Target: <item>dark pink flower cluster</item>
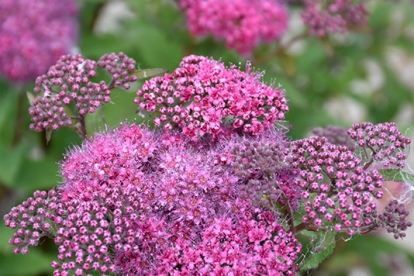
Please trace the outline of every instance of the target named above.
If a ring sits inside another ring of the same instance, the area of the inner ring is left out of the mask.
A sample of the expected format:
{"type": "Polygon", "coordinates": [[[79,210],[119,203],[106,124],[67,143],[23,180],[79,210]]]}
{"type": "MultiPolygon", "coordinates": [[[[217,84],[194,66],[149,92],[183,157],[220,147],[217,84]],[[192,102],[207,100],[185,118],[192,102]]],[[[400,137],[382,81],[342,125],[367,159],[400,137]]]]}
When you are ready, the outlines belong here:
{"type": "Polygon", "coordinates": [[[405,237],[407,235],[402,231],[406,231],[408,227],[412,227],[412,222],[405,220],[410,213],[405,209],[405,205],[401,203],[399,204],[397,200],[394,200],[389,202],[385,208],[385,212],[377,217],[381,220],[379,222],[387,231],[389,233],[394,233],[394,238],[396,239],[405,237]]]}
{"type": "Polygon", "coordinates": [[[355,1],[349,0],[303,0],[305,6],[305,10],[302,14],[303,23],[309,26],[310,33],[321,37],[327,34],[335,32],[339,32],[343,33],[347,31],[348,27],[353,26],[365,26],[368,20],[369,12],[363,3],[355,3],[355,1]]]}
{"type": "Polygon", "coordinates": [[[224,39],[228,48],[237,50],[240,54],[248,54],[262,41],[268,43],[280,38],[283,33],[287,30],[288,22],[288,13],[286,7],[277,0],[232,0],[228,1],[208,0],[179,0],[181,7],[185,10],[189,29],[192,34],[198,36],[213,35],[215,39],[224,39]]]}
{"type": "Polygon", "coordinates": [[[73,121],[81,121],[88,113],[92,113],[103,104],[110,101],[111,89],[122,85],[126,89],[130,88],[129,82],[136,82],[137,76],[129,76],[129,74],[135,70],[135,61],[122,53],[117,54],[113,53],[109,55],[105,55],[97,62],[87,59],[83,59],[80,54],[75,56],[67,55],[61,57],[55,65],[51,66],[47,73],[36,78],[34,93],[43,95],[36,96],[31,103],[32,107],[28,110],[32,117],[31,119],[34,123],[29,128],[39,130],[51,128],[55,130],[64,125],[71,126],[73,121]],[[97,83],[92,80],[96,75],[97,66],[103,68],[113,76],[110,84],[103,81],[97,83]],[[73,102],[79,114],[75,114],[67,106],[73,102]]]}
{"type": "Polygon", "coordinates": [[[71,0],[40,0],[36,1],[26,0],[1,0],[0,5],[0,73],[15,82],[24,82],[34,78],[42,74],[63,55],[71,52],[71,48],[75,46],[78,30],[77,17],[77,7],[75,1],[71,0]]]}
{"type": "Polygon", "coordinates": [[[294,275],[297,269],[294,263],[302,249],[291,231],[286,231],[276,211],[252,206],[248,200],[238,199],[239,183],[246,183],[232,174],[231,160],[226,160],[222,150],[226,143],[199,149],[189,146],[195,143],[177,135],[172,140],[151,131],[147,127],[123,124],[120,128],[97,135],[70,151],[61,165],[62,185],[48,193],[36,191],[34,196],[13,209],[4,217],[7,226],[17,230],[9,243],[15,247],[14,252],[26,254],[29,246],[36,246],[40,238],[46,236],[51,237],[59,247],[58,259],[51,264],[56,269],[53,275],[91,275],[97,271],[102,275],[122,274],[127,275],[294,275]]]}
{"type": "Polygon", "coordinates": [[[273,88],[260,82],[260,74],[250,72],[250,67],[247,68],[247,72],[242,72],[235,66],[225,67],[223,63],[205,57],[192,55],[185,57],[173,74],[167,74],[163,77],[152,78],[144,83],[141,90],[136,91],[138,96],[134,102],[139,105],[141,110],[146,111],[157,118],[153,122],[157,126],[163,125],[167,130],[178,126],[190,138],[195,139],[206,134],[211,134],[215,136],[221,132],[226,121],[230,122],[236,131],[255,135],[272,126],[274,122],[283,120],[285,113],[289,110],[284,95],[284,91],[278,88],[273,88]]]}

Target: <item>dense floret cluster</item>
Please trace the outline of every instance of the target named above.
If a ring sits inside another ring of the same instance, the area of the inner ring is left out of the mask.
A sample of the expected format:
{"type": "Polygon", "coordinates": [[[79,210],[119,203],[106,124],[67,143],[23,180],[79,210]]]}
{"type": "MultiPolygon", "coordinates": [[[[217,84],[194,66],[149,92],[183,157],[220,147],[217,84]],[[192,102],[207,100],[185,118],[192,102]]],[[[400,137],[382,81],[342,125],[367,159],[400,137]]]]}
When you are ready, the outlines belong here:
{"type": "Polygon", "coordinates": [[[36,1],[26,0],[1,0],[0,5],[0,73],[15,82],[24,82],[33,79],[42,74],[63,55],[70,53],[76,42],[77,38],[77,7],[75,1],[71,0],[40,0],[36,1]]]}
{"type": "Polygon", "coordinates": [[[228,1],[208,0],[179,0],[180,6],[185,10],[188,26],[192,34],[198,36],[212,35],[216,39],[224,39],[228,48],[237,50],[240,54],[248,54],[262,41],[268,43],[280,38],[283,33],[287,30],[288,22],[288,13],[286,7],[277,0],[232,0],[228,1]]]}
{"type": "Polygon", "coordinates": [[[329,143],[325,137],[319,137],[317,136],[292,142],[291,148],[293,161],[293,167],[300,169],[299,177],[294,182],[303,189],[302,196],[305,203],[305,210],[306,214],[301,220],[307,224],[311,223],[318,227],[331,225],[335,224],[335,231],[347,230],[349,235],[353,235],[357,231],[366,227],[371,227],[376,216],[376,203],[371,201],[373,197],[379,199],[383,197],[383,193],[380,189],[383,185],[383,176],[376,170],[370,170],[364,169],[361,163],[361,159],[356,156],[344,146],[338,146],[329,143]]]}
{"type": "Polygon", "coordinates": [[[35,97],[31,103],[32,107],[28,110],[34,123],[29,127],[38,131],[50,128],[54,130],[65,125],[71,126],[73,121],[83,123],[85,117],[88,113],[92,113],[103,104],[110,101],[111,90],[116,87],[122,86],[126,89],[130,88],[130,82],[135,82],[138,77],[128,75],[135,70],[135,60],[128,58],[124,53],[113,54],[102,56],[98,62],[83,58],[80,54],[73,56],[69,55],[65,55],[60,58],[55,65],[51,66],[47,73],[36,78],[34,92],[41,95],[35,97]],[[98,67],[105,69],[112,77],[111,81],[107,84],[105,81],[95,82],[93,80],[97,73],[96,71],[98,67]],[[69,111],[68,106],[72,103],[76,108],[77,112],[69,111]]]}
{"type": "Polygon", "coordinates": [[[256,273],[294,275],[296,270],[295,261],[301,251],[301,246],[293,235],[279,221],[278,213],[258,207],[253,207],[248,201],[237,198],[239,178],[230,174],[232,169],[230,164],[207,161],[220,156],[216,148],[203,152],[193,149],[183,142],[177,147],[168,145],[148,128],[134,125],[124,125],[118,129],[104,134],[99,134],[79,147],[72,150],[61,164],[63,184],[49,193],[36,191],[33,197],[11,210],[5,217],[7,226],[18,229],[10,243],[15,246],[15,253],[28,253],[28,246],[36,246],[42,236],[52,237],[59,246],[58,260],[52,263],[56,275],[84,275],[94,270],[106,275],[116,272],[126,275],[185,275],[197,273],[210,276],[212,272],[231,273],[235,275],[256,275],[256,273]]]}
{"type": "Polygon", "coordinates": [[[396,127],[396,123],[387,123],[374,125],[368,121],[361,124],[357,123],[353,125],[351,129],[348,130],[349,137],[355,141],[367,162],[364,166],[367,166],[375,161],[381,161],[381,165],[385,168],[403,168],[405,164],[404,160],[407,159],[407,155],[404,151],[411,144],[411,139],[403,135],[400,130],[396,127]]]}
{"type": "Polygon", "coordinates": [[[394,238],[396,239],[405,237],[407,235],[403,232],[407,230],[407,228],[412,226],[412,222],[406,220],[409,213],[405,208],[405,204],[401,204],[396,200],[392,200],[386,205],[384,213],[379,215],[378,217],[380,221],[379,222],[387,231],[389,233],[394,233],[394,238]]]}
{"type": "Polygon", "coordinates": [[[276,204],[279,203],[284,205],[288,203],[293,210],[297,210],[299,206],[300,192],[299,186],[292,185],[293,181],[298,174],[299,170],[292,167],[289,157],[289,142],[284,131],[271,129],[255,137],[250,137],[236,138],[231,141],[224,152],[228,151],[231,155],[234,174],[244,180],[240,184],[241,191],[240,198],[250,199],[254,203],[258,203],[271,209],[276,208],[276,204]]]}
{"type": "Polygon", "coordinates": [[[195,139],[206,134],[216,135],[220,133],[225,122],[230,122],[236,131],[255,135],[272,126],[274,122],[283,120],[288,108],[283,89],[269,87],[260,81],[261,74],[251,72],[249,66],[246,72],[242,72],[235,66],[225,67],[223,63],[205,57],[192,55],[185,57],[173,74],[167,74],[163,77],[154,78],[144,83],[141,90],[137,91],[137,97],[134,102],[139,105],[140,109],[155,117],[154,124],[158,126],[164,126],[167,130],[177,126],[189,137],[195,139]]]}

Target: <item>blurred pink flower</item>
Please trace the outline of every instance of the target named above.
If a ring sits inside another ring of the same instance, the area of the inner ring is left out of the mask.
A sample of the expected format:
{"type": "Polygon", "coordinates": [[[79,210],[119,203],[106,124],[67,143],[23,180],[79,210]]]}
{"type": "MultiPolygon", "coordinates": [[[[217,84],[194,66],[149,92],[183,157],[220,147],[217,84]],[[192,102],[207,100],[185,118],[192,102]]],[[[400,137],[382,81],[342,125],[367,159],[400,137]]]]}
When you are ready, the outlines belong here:
{"type": "Polygon", "coordinates": [[[71,0],[1,0],[0,5],[0,74],[2,74],[14,82],[24,82],[34,78],[46,72],[48,68],[58,60],[60,56],[69,53],[76,42],[78,31],[78,26],[76,18],[77,12],[77,7],[75,2],[71,0]]]}
{"type": "Polygon", "coordinates": [[[208,0],[181,0],[180,4],[186,13],[188,26],[192,34],[198,36],[213,35],[216,40],[224,39],[228,48],[233,49],[242,54],[248,54],[261,42],[269,43],[279,38],[287,30],[288,20],[288,13],[286,7],[279,2],[274,0],[232,0],[228,1],[208,0]]]}

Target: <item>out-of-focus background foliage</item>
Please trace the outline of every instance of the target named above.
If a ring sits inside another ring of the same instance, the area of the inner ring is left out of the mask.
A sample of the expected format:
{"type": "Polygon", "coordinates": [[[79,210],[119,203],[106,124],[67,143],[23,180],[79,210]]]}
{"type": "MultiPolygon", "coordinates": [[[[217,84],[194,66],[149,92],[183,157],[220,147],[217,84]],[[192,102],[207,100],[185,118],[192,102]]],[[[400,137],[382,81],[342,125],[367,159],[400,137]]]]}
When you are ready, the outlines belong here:
{"type": "MultiPolygon", "coordinates": [[[[290,134],[294,140],[310,135],[312,128],[332,124],[348,127],[355,122],[370,121],[374,123],[394,121],[410,138],[414,135],[414,6],[408,0],[399,2],[374,0],[367,3],[371,14],[368,27],[343,34],[335,34],[323,39],[316,37],[306,37],[295,42],[283,54],[260,61],[252,60],[256,70],[265,71],[264,80],[269,83],[273,81],[282,85],[289,101],[290,112],[286,116],[292,127],[290,134]]],[[[223,43],[214,41],[211,37],[193,38],[187,30],[184,14],[173,0],[127,0],[123,1],[85,0],[79,2],[80,37],[77,51],[87,58],[98,60],[101,55],[112,52],[123,52],[136,60],[140,68],[163,68],[173,71],[184,56],[191,54],[210,56],[228,63],[239,64],[244,68],[247,58],[227,49],[223,43]]],[[[82,142],[80,138],[68,129],[61,128],[53,133],[51,140],[47,146],[44,134],[29,130],[30,119],[25,91],[32,91],[35,82],[17,86],[0,77],[0,211],[1,217],[13,206],[18,204],[37,189],[49,189],[59,182],[58,164],[67,149],[82,142]]],[[[393,241],[383,233],[376,233],[338,242],[333,255],[309,275],[414,275],[414,232],[410,231],[404,241],[393,241]]],[[[56,258],[56,248],[52,241],[45,240],[39,248],[31,249],[27,256],[13,255],[12,247],[7,244],[13,232],[0,223],[0,276],[52,275],[51,261],[56,258]]],[[[107,123],[111,128],[126,120],[141,122],[141,118],[134,113],[138,107],[132,103],[136,92],[142,81],[127,91],[120,89],[114,91],[111,97],[111,103],[104,106],[103,111],[107,123]]],[[[284,35],[281,44],[305,30],[300,18],[299,7],[291,6],[289,31],[284,35]]],[[[98,112],[88,118],[88,133],[105,127],[98,112]]],[[[278,44],[274,43],[254,49],[256,57],[273,50],[278,44]]],[[[414,169],[414,157],[408,162],[414,169]]]]}

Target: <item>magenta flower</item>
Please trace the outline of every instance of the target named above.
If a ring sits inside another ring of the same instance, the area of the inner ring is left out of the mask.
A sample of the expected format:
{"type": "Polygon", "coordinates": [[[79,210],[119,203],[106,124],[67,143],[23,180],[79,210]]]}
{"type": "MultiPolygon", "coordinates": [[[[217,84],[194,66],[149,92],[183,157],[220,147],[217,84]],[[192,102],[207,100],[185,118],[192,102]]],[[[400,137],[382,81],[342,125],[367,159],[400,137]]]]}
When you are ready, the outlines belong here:
{"type": "Polygon", "coordinates": [[[76,42],[78,30],[77,17],[77,7],[75,2],[71,0],[41,0],[37,1],[25,0],[3,0],[0,4],[0,73],[15,82],[24,82],[34,78],[46,72],[48,68],[58,60],[60,56],[70,53],[76,42]]]}
{"type": "Polygon", "coordinates": [[[179,134],[173,139],[166,140],[164,134],[151,131],[147,127],[124,124],[117,129],[98,134],[71,150],[61,164],[62,184],[48,193],[37,191],[34,196],[11,210],[4,218],[7,226],[17,230],[9,243],[15,247],[13,252],[27,254],[30,246],[36,246],[43,236],[51,237],[59,247],[57,260],[53,261],[54,275],[90,275],[94,270],[104,275],[116,274],[129,275],[191,275],[198,273],[205,275],[229,273],[235,275],[255,275],[259,273],[267,275],[294,275],[297,269],[295,262],[302,248],[291,231],[286,231],[278,212],[252,206],[249,201],[238,198],[240,185],[246,181],[234,175],[230,159],[226,161],[223,153],[224,143],[210,144],[210,147],[193,147],[196,143],[179,134]]]}
{"type": "Polygon", "coordinates": [[[260,74],[250,72],[251,68],[247,66],[247,72],[242,72],[235,66],[225,67],[223,63],[200,56],[192,56],[185,57],[173,74],[167,74],[163,77],[157,77],[145,82],[141,90],[136,91],[138,96],[134,102],[139,105],[141,110],[145,111],[155,116],[154,125],[163,126],[168,130],[178,126],[189,138],[198,140],[198,136],[209,134],[216,136],[223,130],[226,120],[232,125],[235,131],[256,135],[265,129],[271,127],[274,122],[283,120],[285,113],[289,110],[282,89],[270,87],[260,82],[260,74]]]}
{"type": "Polygon", "coordinates": [[[216,40],[225,39],[227,48],[236,50],[242,54],[249,54],[261,41],[269,43],[279,38],[287,30],[288,20],[288,13],[286,7],[278,1],[272,0],[233,0],[229,1],[207,0],[179,0],[180,4],[186,13],[188,27],[193,35],[200,36],[213,35],[216,40]]]}
{"type": "Polygon", "coordinates": [[[150,162],[154,159],[158,149],[157,143],[152,132],[145,128],[123,125],[122,127],[106,134],[98,134],[89,141],[84,142],[83,147],[74,147],[67,155],[64,162],[60,164],[63,183],[61,187],[62,193],[62,200],[69,200],[75,198],[80,198],[86,200],[90,197],[92,192],[100,192],[106,189],[122,183],[126,186],[130,184],[136,186],[143,185],[144,176],[143,171],[149,170],[150,162]]]}

